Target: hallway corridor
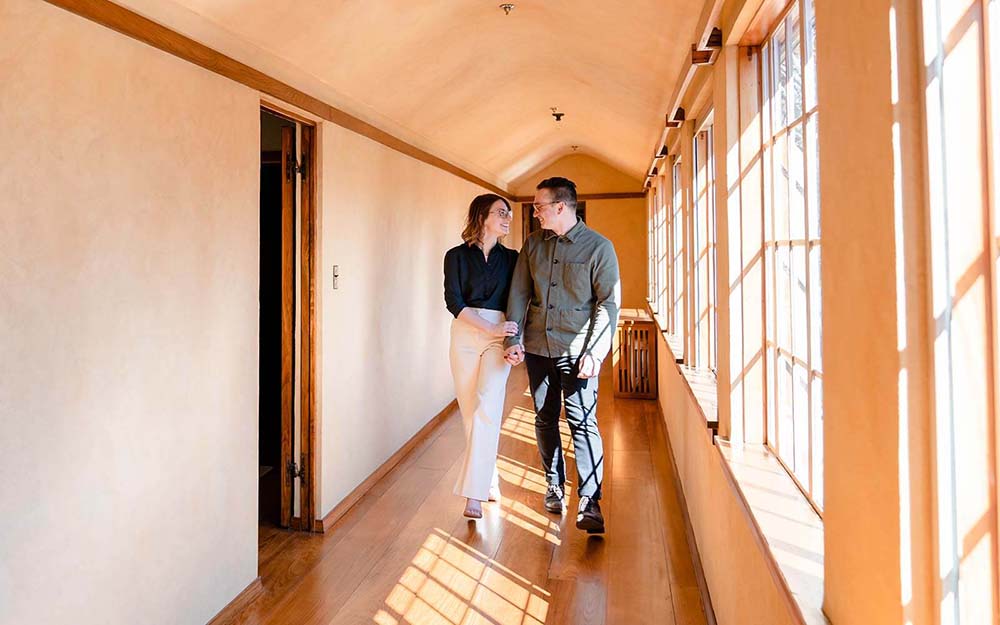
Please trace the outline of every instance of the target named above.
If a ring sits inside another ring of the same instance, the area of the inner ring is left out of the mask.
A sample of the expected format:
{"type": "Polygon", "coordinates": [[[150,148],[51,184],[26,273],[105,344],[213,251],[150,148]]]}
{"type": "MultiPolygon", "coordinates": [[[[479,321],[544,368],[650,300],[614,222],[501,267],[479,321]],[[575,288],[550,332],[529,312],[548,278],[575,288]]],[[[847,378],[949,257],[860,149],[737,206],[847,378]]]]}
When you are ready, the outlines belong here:
{"type": "MultiPolygon", "coordinates": [[[[665,625],[701,625],[706,623],[661,422],[655,401],[614,399],[609,366],[602,377],[598,413],[607,451],[604,506],[609,531],[604,537],[588,537],[573,526],[573,514],[558,516],[539,511],[545,481],[538,468],[530,397],[526,394],[527,380],[524,366],[515,368],[509,381],[500,451],[502,503],[484,505],[484,519],[474,522],[461,517],[462,500],[452,494],[462,452],[462,427],[457,409],[324,536],[280,531],[262,533],[260,563],[264,594],[235,618],[214,623],[325,625],[446,625],[623,624],[655,622],[665,625]]],[[[569,434],[563,421],[564,444],[569,445],[569,434]]],[[[571,498],[570,509],[575,511],[576,497],[571,498]]]]}

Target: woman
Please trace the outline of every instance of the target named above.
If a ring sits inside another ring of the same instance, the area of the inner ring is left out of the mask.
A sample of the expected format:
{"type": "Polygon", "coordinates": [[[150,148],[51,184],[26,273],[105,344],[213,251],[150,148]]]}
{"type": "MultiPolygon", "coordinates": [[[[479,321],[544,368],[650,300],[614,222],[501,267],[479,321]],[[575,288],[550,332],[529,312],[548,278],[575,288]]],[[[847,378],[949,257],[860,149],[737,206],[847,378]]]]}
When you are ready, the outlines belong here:
{"type": "Polygon", "coordinates": [[[471,203],[462,237],[464,242],[446,253],[444,261],[444,282],[446,307],[455,316],[451,328],[450,363],[466,435],[466,448],[462,467],[454,493],[467,499],[464,515],[470,518],[482,518],[481,501],[499,499],[499,482],[496,466],[496,458],[506,385],[511,366],[504,358],[503,338],[517,334],[517,324],[505,321],[504,313],[518,252],[502,246],[498,240],[509,233],[512,212],[509,203],[498,195],[486,194],[476,197],[471,203]]]}

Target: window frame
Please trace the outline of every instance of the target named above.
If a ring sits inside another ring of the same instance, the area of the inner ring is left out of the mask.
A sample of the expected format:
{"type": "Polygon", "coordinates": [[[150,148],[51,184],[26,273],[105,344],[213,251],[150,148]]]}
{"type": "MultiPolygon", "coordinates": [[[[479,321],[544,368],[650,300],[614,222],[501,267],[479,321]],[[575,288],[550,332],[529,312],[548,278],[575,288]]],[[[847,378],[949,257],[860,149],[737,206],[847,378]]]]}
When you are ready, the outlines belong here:
{"type": "Polygon", "coordinates": [[[814,11],[809,0],[791,0],[770,26],[756,56],[760,87],[762,185],[764,229],[764,341],[765,369],[764,410],[766,443],[820,516],[823,512],[822,467],[822,371],[819,267],[822,246],[819,219],[818,193],[814,193],[820,166],[810,138],[818,136],[818,101],[809,91],[815,84],[815,51],[807,30],[814,11]],[[793,192],[792,144],[800,146],[801,167],[797,172],[802,188],[793,192]],[[800,80],[797,102],[793,100],[796,72],[800,80]],[[804,376],[804,390],[799,389],[797,376],[804,376]],[[789,46],[790,34],[797,37],[797,46],[789,46]],[[804,286],[797,297],[795,279],[804,286]],[[778,59],[774,51],[779,47],[784,58],[778,59]],[[808,79],[811,60],[813,77],[808,79]],[[792,23],[798,30],[789,34],[792,23]],[[779,191],[778,179],[786,189],[779,191]],[[805,412],[804,422],[797,414],[805,412]]]}

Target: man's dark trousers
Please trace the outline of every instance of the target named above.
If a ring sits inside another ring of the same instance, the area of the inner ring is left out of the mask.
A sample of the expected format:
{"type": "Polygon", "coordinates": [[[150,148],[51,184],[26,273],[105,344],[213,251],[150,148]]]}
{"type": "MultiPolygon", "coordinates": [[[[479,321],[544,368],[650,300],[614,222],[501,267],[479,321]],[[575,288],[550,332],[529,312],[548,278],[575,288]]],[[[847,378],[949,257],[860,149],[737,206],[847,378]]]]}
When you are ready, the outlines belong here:
{"type": "Polygon", "coordinates": [[[572,435],[579,482],[577,488],[578,495],[600,500],[604,466],[603,445],[596,421],[598,378],[578,379],[577,358],[568,357],[552,358],[526,353],[525,361],[536,414],[535,425],[537,442],[548,484],[563,486],[565,479],[565,468],[559,428],[560,409],[565,405],[566,418],[572,435]]]}

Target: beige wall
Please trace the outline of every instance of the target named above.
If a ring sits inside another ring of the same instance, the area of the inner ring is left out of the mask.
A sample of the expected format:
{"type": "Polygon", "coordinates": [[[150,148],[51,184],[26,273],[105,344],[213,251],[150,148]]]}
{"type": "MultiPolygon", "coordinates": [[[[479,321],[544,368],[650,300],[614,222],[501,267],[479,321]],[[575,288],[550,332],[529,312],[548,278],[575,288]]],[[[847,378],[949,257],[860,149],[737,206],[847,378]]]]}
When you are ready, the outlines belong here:
{"type": "Polygon", "coordinates": [[[696,541],[718,625],[797,625],[799,621],[790,608],[769,569],[764,554],[756,541],[753,528],[736,491],[726,476],[719,451],[713,445],[711,433],[681,374],[670,359],[672,355],[662,334],[658,333],[658,367],[659,401],[696,541]]]}
{"type": "MultiPolygon", "coordinates": [[[[257,418],[259,94],[53,7],[28,0],[0,2],[0,106],[5,154],[18,154],[0,173],[0,194],[6,199],[0,229],[0,295],[4,358],[0,364],[0,455],[12,469],[0,476],[0,623],[205,623],[257,575],[257,418]]],[[[326,513],[454,398],[447,358],[449,323],[442,295],[442,254],[457,242],[468,202],[483,189],[331,124],[321,124],[320,271],[322,485],[318,514],[326,513]],[[340,289],[332,290],[332,265],[340,265],[340,289]]]]}
{"type": "MultiPolygon", "coordinates": [[[[645,199],[587,200],[587,216],[589,225],[612,241],[618,254],[622,280],[622,293],[623,307],[645,308],[647,293],[647,209],[645,199]]],[[[512,184],[513,194],[520,196],[533,196],[537,184],[543,179],[554,176],[562,176],[575,181],[579,194],[641,192],[643,183],[586,154],[570,154],[512,184]]],[[[512,240],[519,247],[521,243],[522,206],[519,202],[515,207],[516,232],[512,228],[512,240]]]]}
{"type": "Polygon", "coordinates": [[[537,184],[543,179],[554,176],[559,176],[571,179],[577,184],[578,193],[618,193],[641,192],[643,182],[614,168],[600,160],[586,154],[569,154],[558,159],[519,178],[511,183],[510,188],[515,195],[524,196],[533,195],[537,184]]]}
{"type": "Polygon", "coordinates": [[[602,200],[587,200],[588,225],[610,239],[614,245],[619,261],[622,286],[622,308],[645,308],[647,295],[648,258],[647,254],[648,238],[646,234],[647,209],[645,199],[602,200]]]}
{"type": "Polygon", "coordinates": [[[471,198],[486,190],[328,123],[323,129],[322,308],[322,429],[323,469],[320,514],[326,514],[454,398],[448,358],[449,331],[451,319],[443,300],[443,257],[446,250],[462,242],[460,234],[471,198]],[[340,267],[339,290],[332,290],[332,265],[340,267]]]}
{"type": "Polygon", "coordinates": [[[258,98],[252,91],[44,3],[31,0],[0,1],[0,146],[6,158],[0,169],[0,346],[0,459],[0,622],[14,624],[205,623],[256,577],[257,530],[258,98]]]}

